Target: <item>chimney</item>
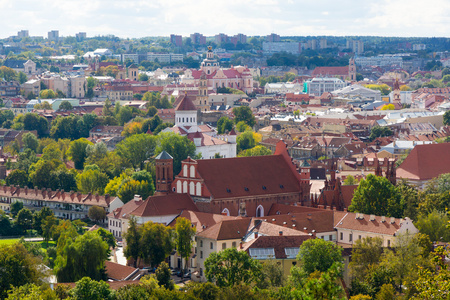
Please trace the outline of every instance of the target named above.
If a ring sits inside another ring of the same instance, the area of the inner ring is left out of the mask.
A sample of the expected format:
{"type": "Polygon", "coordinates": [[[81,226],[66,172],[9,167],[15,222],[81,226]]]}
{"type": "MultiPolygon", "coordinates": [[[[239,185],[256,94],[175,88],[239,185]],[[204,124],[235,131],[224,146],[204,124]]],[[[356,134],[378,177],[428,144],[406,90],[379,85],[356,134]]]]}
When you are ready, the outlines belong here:
{"type": "Polygon", "coordinates": [[[345,206],[343,210],[345,212],[347,212],[348,210],[345,206]]]}
{"type": "Polygon", "coordinates": [[[255,239],[258,238],[258,232],[254,232],[255,239]]]}
{"type": "Polygon", "coordinates": [[[383,216],[381,217],[381,221],[383,224],[386,220],[385,221],[385,216],[383,216]]]}
{"type": "Polygon", "coordinates": [[[393,224],[395,223],[395,218],[393,217],[390,218],[390,223],[393,224]]]}
{"type": "Polygon", "coordinates": [[[96,202],[99,202],[99,195],[97,192],[95,195],[96,202]]]}
{"type": "Polygon", "coordinates": [[[243,244],[241,240],[240,245],[240,249],[243,249],[243,244]]]}
{"type": "Polygon", "coordinates": [[[356,213],[355,215],[355,219],[359,219],[359,213],[356,213]]]}
{"type": "Polygon", "coordinates": [[[370,221],[375,221],[375,215],[371,214],[370,217],[370,221]]]}
{"type": "Polygon", "coordinates": [[[283,231],[279,231],[279,236],[282,236],[283,235],[283,231]]]}

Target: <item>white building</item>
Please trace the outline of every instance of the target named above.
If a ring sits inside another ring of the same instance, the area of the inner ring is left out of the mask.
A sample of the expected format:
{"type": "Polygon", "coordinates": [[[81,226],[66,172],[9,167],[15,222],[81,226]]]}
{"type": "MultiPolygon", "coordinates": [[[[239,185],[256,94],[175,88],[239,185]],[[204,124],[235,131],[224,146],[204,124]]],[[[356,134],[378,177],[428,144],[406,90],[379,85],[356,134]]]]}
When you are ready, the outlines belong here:
{"type": "Polygon", "coordinates": [[[269,54],[281,52],[285,52],[295,54],[299,54],[301,51],[301,43],[297,42],[263,42],[263,52],[267,54],[269,54]]]}
{"type": "Polygon", "coordinates": [[[370,99],[376,101],[381,101],[381,93],[379,90],[375,90],[367,88],[364,87],[358,84],[354,84],[331,92],[334,96],[351,99],[357,98],[366,99],[370,99]]]}
{"type": "Polygon", "coordinates": [[[302,93],[304,88],[302,84],[298,83],[291,83],[287,82],[285,83],[282,82],[278,83],[268,83],[264,86],[265,92],[265,94],[277,94],[296,93],[302,93]]]}
{"type": "Polygon", "coordinates": [[[326,92],[330,92],[330,93],[336,90],[344,88],[346,85],[346,83],[340,79],[336,78],[313,78],[313,79],[306,82],[307,93],[310,95],[319,96],[326,92]]]}
{"type": "Polygon", "coordinates": [[[385,67],[396,66],[401,68],[403,67],[403,63],[402,56],[394,54],[383,54],[385,55],[381,55],[369,57],[356,57],[355,60],[356,65],[363,68],[366,67],[376,66],[379,67],[385,67]]]}
{"type": "Polygon", "coordinates": [[[197,121],[197,110],[194,104],[186,97],[184,97],[175,109],[175,126],[171,128],[166,128],[163,132],[174,132],[183,136],[187,136],[196,146],[196,154],[201,153],[202,157],[207,159],[214,158],[216,154],[217,154],[224,158],[236,157],[236,134],[233,129],[229,134],[218,135],[215,129],[208,125],[199,125],[197,121]]]}
{"type": "Polygon", "coordinates": [[[156,53],[151,52],[147,53],[147,60],[150,61],[157,61],[160,63],[169,63],[177,61],[183,61],[183,54],[167,53],[156,53]]]}

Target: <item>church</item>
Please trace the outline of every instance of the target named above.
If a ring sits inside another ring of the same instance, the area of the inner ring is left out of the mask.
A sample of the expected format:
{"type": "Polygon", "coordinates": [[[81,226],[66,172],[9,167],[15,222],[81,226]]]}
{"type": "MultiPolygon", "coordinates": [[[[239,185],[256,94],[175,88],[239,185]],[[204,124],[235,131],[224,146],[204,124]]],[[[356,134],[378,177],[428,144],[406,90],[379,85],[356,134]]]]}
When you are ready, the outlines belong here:
{"type": "Polygon", "coordinates": [[[163,132],[173,132],[186,137],[194,143],[196,147],[196,154],[201,153],[202,158],[212,159],[218,155],[223,158],[227,158],[236,157],[236,149],[237,145],[236,140],[236,134],[234,130],[226,134],[221,135],[217,133],[216,129],[209,125],[203,124],[198,124],[197,118],[198,116],[197,108],[188,97],[184,97],[176,107],[175,110],[175,124],[173,127],[164,129],[163,132]]]}
{"type": "Polygon", "coordinates": [[[207,93],[208,87],[212,87],[215,90],[226,87],[241,90],[246,93],[251,93],[253,90],[253,77],[247,67],[241,66],[237,66],[226,69],[220,67],[219,63],[215,58],[211,45],[206,53],[206,58],[202,61],[200,70],[190,69],[186,70],[184,74],[181,78],[181,82],[184,84],[193,84],[199,87],[199,93],[195,105],[202,111],[206,111],[209,107],[207,104],[207,93]]]}
{"type": "Polygon", "coordinates": [[[310,173],[309,168],[297,169],[288,153],[286,144],[282,141],[278,141],[274,155],[262,156],[194,160],[190,158],[182,161],[182,170],[173,178],[173,160],[169,154],[164,153],[155,158],[156,178],[156,193],[161,194],[177,193],[182,194],[189,194],[194,201],[200,211],[209,213],[222,214],[232,216],[240,216],[259,217],[266,216],[273,204],[300,205],[308,205],[310,200],[310,173]]]}

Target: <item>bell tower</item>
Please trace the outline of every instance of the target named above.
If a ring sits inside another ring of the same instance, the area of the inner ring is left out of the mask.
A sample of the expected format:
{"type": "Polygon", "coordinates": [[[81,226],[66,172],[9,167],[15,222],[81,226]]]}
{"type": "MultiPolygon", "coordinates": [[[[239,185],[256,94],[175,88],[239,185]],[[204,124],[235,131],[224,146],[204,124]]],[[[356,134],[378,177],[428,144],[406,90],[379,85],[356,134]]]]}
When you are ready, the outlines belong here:
{"type": "Polygon", "coordinates": [[[200,77],[198,90],[198,94],[196,98],[196,107],[201,111],[206,111],[209,109],[208,102],[208,94],[207,77],[204,71],[201,75],[200,77]]]}
{"type": "Polygon", "coordinates": [[[155,195],[161,195],[171,193],[171,185],[173,181],[173,157],[164,150],[155,158],[155,172],[156,174],[155,195]]]}
{"type": "Polygon", "coordinates": [[[353,58],[352,57],[349,61],[349,75],[350,81],[356,81],[356,67],[355,62],[353,58]]]}

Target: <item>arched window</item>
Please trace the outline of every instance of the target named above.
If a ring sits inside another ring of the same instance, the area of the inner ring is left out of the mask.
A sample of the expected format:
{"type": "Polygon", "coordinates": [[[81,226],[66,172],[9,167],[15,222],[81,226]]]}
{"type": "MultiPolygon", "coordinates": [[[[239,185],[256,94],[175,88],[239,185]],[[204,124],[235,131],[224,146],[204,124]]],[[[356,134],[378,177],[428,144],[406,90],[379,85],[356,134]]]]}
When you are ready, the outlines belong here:
{"type": "Polygon", "coordinates": [[[199,182],[197,182],[196,187],[196,194],[197,196],[201,196],[202,195],[201,190],[201,183],[199,182]]]}
{"type": "Polygon", "coordinates": [[[188,167],[189,166],[185,165],[183,167],[183,177],[187,177],[188,175],[188,167]]]}
{"type": "Polygon", "coordinates": [[[195,168],[192,164],[190,167],[190,176],[191,178],[195,178],[195,168]]]}
{"type": "Polygon", "coordinates": [[[183,193],[187,193],[188,191],[188,186],[187,181],[184,181],[183,184],[183,193]]]}
{"type": "Polygon", "coordinates": [[[230,213],[228,209],[226,208],[225,207],[222,211],[222,214],[227,214],[225,215],[230,216],[230,213]]]}
{"type": "Polygon", "coordinates": [[[194,182],[190,182],[190,187],[189,191],[190,189],[189,193],[192,195],[195,195],[195,184],[194,182]]]}
{"type": "Polygon", "coordinates": [[[260,217],[264,216],[264,209],[262,205],[259,205],[256,210],[256,217],[260,217]]]}

